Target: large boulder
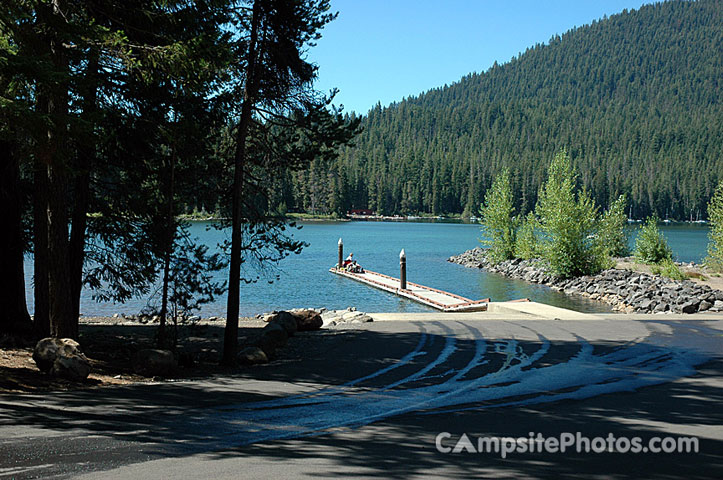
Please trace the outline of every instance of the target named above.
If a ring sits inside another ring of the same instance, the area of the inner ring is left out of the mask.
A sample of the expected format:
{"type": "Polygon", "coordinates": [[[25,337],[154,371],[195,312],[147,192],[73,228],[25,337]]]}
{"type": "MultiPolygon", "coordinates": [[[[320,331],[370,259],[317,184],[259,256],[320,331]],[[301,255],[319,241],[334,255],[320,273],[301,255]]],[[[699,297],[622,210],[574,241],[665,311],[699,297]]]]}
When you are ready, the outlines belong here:
{"type": "Polygon", "coordinates": [[[704,300],[702,302],[701,300],[699,307],[698,306],[698,311],[701,312],[709,310],[713,305],[711,302],[704,300]]]}
{"type": "Polygon", "coordinates": [[[71,380],[80,381],[85,380],[88,376],[91,370],[90,363],[82,353],[78,355],[66,356],[62,355],[58,357],[54,363],[50,373],[54,376],[71,380]]]}
{"type": "Polygon", "coordinates": [[[283,327],[289,337],[293,336],[297,332],[298,328],[297,321],[295,317],[290,313],[285,311],[283,311],[273,314],[265,320],[270,323],[275,323],[283,327]]]}
{"type": "Polygon", "coordinates": [[[67,338],[62,339],[49,337],[40,340],[36,345],[32,357],[41,371],[48,373],[54,376],[71,380],[83,380],[87,378],[91,369],[89,361],[79,349],[79,344],[74,340],[67,338]]]}
{"type": "Polygon", "coordinates": [[[166,376],[172,373],[177,367],[177,361],[175,355],[170,350],[148,349],[144,349],[137,352],[133,359],[133,369],[137,374],[148,377],[159,376],[166,376]]]}
{"type": "Polygon", "coordinates": [[[669,304],[665,302],[662,302],[655,306],[653,310],[654,313],[661,313],[670,310],[669,304]]]}
{"type": "Polygon", "coordinates": [[[273,356],[276,350],[286,344],[288,340],[288,335],[283,327],[277,323],[270,323],[262,329],[261,334],[255,339],[254,346],[259,347],[268,357],[273,356]]]}
{"type": "Polygon", "coordinates": [[[261,348],[254,346],[250,346],[243,349],[238,353],[237,358],[237,362],[241,365],[248,365],[263,364],[268,363],[268,358],[265,352],[261,348]]]}
{"type": "Polygon", "coordinates": [[[55,360],[58,355],[58,351],[67,341],[77,345],[77,343],[70,339],[59,339],[48,337],[38,341],[34,349],[32,357],[39,369],[45,373],[49,373],[55,360]]]}
{"type": "Polygon", "coordinates": [[[361,317],[365,315],[364,312],[356,311],[349,311],[351,312],[346,312],[342,314],[341,318],[345,321],[349,321],[361,317]]]}
{"type": "Polygon", "coordinates": [[[700,302],[693,299],[693,300],[685,302],[681,307],[682,313],[690,314],[698,312],[698,308],[700,304],[700,302]]]}
{"type": "Polygon", "coordinates": [[[308,331],[319,330],[323,325],[323,321],[321,315],[317,312],[313,310],[302,310],[293,312],[293,316],[295,317],[298,329],[298,331],[308,331]]]}

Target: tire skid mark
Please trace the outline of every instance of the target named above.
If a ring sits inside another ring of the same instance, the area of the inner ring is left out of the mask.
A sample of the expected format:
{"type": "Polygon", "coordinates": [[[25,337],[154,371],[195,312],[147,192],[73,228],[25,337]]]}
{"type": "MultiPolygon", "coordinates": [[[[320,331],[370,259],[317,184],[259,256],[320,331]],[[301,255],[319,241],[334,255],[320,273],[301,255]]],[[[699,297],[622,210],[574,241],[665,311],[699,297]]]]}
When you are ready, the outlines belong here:
{"type": "Polygon", "coordinates": [[[245,408],[284,408],[282,407],[298,404],[310,404],[309,399],[314,399],[331,395],[335,395],[349,393],[349,388],[363,382],[383,375],[391,371],[408,364],[418,356],[423,356],[427,354],[423,349],[429,338],[425,326],[418,322],[413,322],[419,329],[420,333],[420,337],[418,342],[414,349],[391,365],[378,370],[368,375],[347,382],[338,386],[323,388],[309,393],[305,393],[284,397],[280,405],[280,400],[275,400],[256,402],[251,405],[246,406],[245,408]]]}
{"type": "MultiPolygon", "coordinates": [[[[238,421],[242,417],[244,421],[252,421],[255,425],[254,430],[259,433],[268,428],[275,429],[263,439],[284,438],[305,433],[310,433],[351,424],[369,417],[369,413],[361,413],[369,409],[369,404],[378,406],[372,409],[374,417],[379,417],[379,407],[388,404],[391,398],[396,403],[400,394],[411,390],[391,390],[393,388],[419,379],[435,367],[443,364],[456,350],[456,340],[448,326],[436,321],[433,325],[440,327],[446,333],[444,347],[440,353],[420,370],[402,379],[373,391],[354,392],[354,395],[345,395],[344,391],[315,398],[316,402],[312,404],[308,399],[292,399],[293,406],[284,399],[242,405],[240,409],[233,413],[224,413],[222,417],[227,417],[231,422],[238,421]],[[280,426],[288,421],[291,415],[294,419],[291,425],[280,426]],[[292,431],[278,431],[273,427],[280,427],[284,430],[290,427],[292,431]],[[338,415],[347,417],[339,420],[338,415]]],[[[481,354],[478,351],[462,372],[456,375],[460,377],[479,362],[481,354]]],[[[475,349],[479,350],[482,344],[478,339],[475,349]]],[[[416,395],[420,389],[412,389],[416,395]]],[[[381,416],[389,416],[387,411],[381,416]]]]}
{"type": "MultiPolygon", "coordinates": [[[[463,368],[449,380],[441,384],[408,390],[392,390],[386,387],[378,392],[366,392],[355,396],[338,399],[337,403],[348,401],[354,402],[346,408],[339,409],[339,405],[331,405],[335,412],[341,411],[345,414],[341,418],[325,419],[324,412],[316,412],[319,419],[313,418],[314,411],[300,412],[300,418],[308,420],[302,425],[295,425],[301,430],[293,431],[266,431],[264,437],[246,441],[245,443],[292,437],[314,435],[332,428],[349,427],[367,424],[376,420],[418,409],[434,400],[435,396],[447,397],[456,393],[456,388],[445,389],[445,384],[451,386],[482,361],[486,347],[486,343],[480,335],[475,341],[475,354],[463,368]],[[417,401],[412,404],[408,404],[405,392],[412,392],[417,401]]],[[[396,386],[418,379],[421,371],[428,371],[435,366],[442,364],[454,351],[455,341],[449,341],[452,331],[445,325],[439,325],[449,334],[445,341],[445,346],[440,355],[419,372],[406,377],[403,381],[396,382],[396,386]]],[[[479,334],[475,329],[467,327],[472,333],[479,334]]],[[[259,422],[268,422],[269,418],[265,417],[259,422]]],[[[271,427],[270,423],[266,423],[262,426],[271,427]]]]}
{"type": "Polygon", "coordinates": [[[389,390],[402,385],[406,384],[424,377],[424,375],[432,370],[436,367],[445,363],[453,353],[457,350],[456,345],[456,339],[452,334],[452,330],[446,325],[436,322],[434,324],[442,328],[446,334],[444,347],[438,356],[433,361],[429,363],[420,370],[404,378],[383,387],[378,390],[382,391],[389,390]]]}
{"type": "MultiPolygon", "coordinates": [[[[545,337],[539,335],[541,342],[540,348],[531,356],[526,355],[521,349],[517,349],[517,342],[514,341],[515,352],[520,352],[514,357],[508,357],[502,367],[496,371],[484,375],[475,379],[467,381],[464,385],[454,391],[455,399],[455,403],[459,404],[460,395],[470,396],[470,391],[474,394],[484,388],[488,388],[501,383],[508,383],[515,384],[519,382],[519,376],[524,373],[525,368],[532,365],[540,359],[549,351],[550,343],[545,337]],[[511,365],[512,359],[518,359],[519,363],[511,365]]],[[[446,406],[445,405],[431,405],[430,408],[438,408],[446,406]]],[[[502,351],[509,351],[512,342],[509,342],[507,347],[502,351]]],[[[444,397],[439,397],[434,403],[440,403],[444,397]]],[[[498,343],[495,347],[499,347],[498,343]]]]}
{"type": "MultiPolygon", "coordinates": [[[[296,397],[290,397],[274,400],[245,404],[237,411],[252,410],[264,410],[269,412],[273,409],[279,410],[278,415],[269,414],[266,418],[283,418],[291,407],[303,408],[307,406],[317,410],[322,405],[340,401],[340,399],[351,395],[358,397],[363,395],[367,396],[378,397],[380,393],[421,378],[435,367],[442,364],[454,353],[456,342],[449,327],[438,322],[432,324],[439,327],[448,334],[445,338],[445,346],[435,359],[428,363],[416,372],[391,384],[385,385],[371,391],[365,390],[361,391],[347,388],[337,388],[326,391],[322,394],[303,395],[296,397]]],[[[407,358],[406,365],[417,356],[425,355],[429,352],[420,350],[426,341],[420,341],[415,349],[403,358],[407,358]]],[[[378,371],[370,375],[352,381],[341,386],[357,384],[364,380],[381,375],[378,371]]],[[[398,367],[393,365],[380,370],[384,373],[398,367]]]]}
{"type": "Polygon", "coordinates": [[[308,394],[303,394],[287,397],[281,399],[258,402],[243,405],[241,410],[284,409],[294,406],[304,405],[309,406],[332,402],[339,396],[370,394],[391,389],[425,377],[423,376],[436,367],[443,364],[456,350],[456,340],[452,335],[452,330],[447,326],[439,322],[434,322],[433,325],[440,327],[446,334],[444,348],[435,359],[425,365],[418,371],[392,383],[377,388],[371,392],[367,390],[360,391],[348,388],[370,379],[378,377],[400,367],[408,364],[417,357],[426,355],[430,352],[421,349],[430,340],[423,325],[419,324],[422,335],[416,347],[398,362],[394,364],[367,375],[333,388],[325,389],[308,394]]]}
{"type": "MultiPolygon", "coordinates": [[[[461,324],[477,336],[475,343],[475,355],[455,376],[443,383],[409,390],[388,390],[384,392],[371,392],[355,395],[352,400],[355,404],[343,409],[337,403],[335,411],[347,413],[344,419],[337,415],[333,422],[323,420],[324,412],[316,412],[312,409],[299,412],[297,418],[305,418],[306,422],[296,422],[298,427],[303,427],[297,423],[303,423],[307,428],[301,431],[291,432],[267,432],[269,436],[257,441],[267,440],[298,435],[312,435],[331,428],[360,426],[387,417],[421,409],[434,408],[447,399],[456,398],[462,393],[475,387],[485,379],[508,370],[517,370],[532,363],[545,354],[550,345],[548,341],[532,356],[525,355],[517,346],[517,341],[503,341],[496,344],[499,351],[509,353],[508,360],[500,370],[471,381],[461,381],[463,377],[475,367],[487,362],[482,360],[486,349],[486,343],[479,331],[466,325],[461,324]],[[510,366],[513,358],[521,360],[517,365],[510,366]],[[323,418],[320,422],[312,417],[315,413],[323,418]]],[[[438,365],[440,357],[448,357],[444,351],[431,363],[438,365]]],[[[267,416],[263,421],[273,420],[267,416]]],[[[407,378],[413,377],[418,378],[416,374],[407,378]]]]}
{"type": "MultiPolygon", "coordinates": [[[[463,367],[444,370],[451,375],[425,377],[432,369],[445,365],[458,350],[456,338],[462,336],[443,325],[435,324],[445,330],[445,343],[441,351],[418,371],[402,379],[373,390],[333,391],[318,396],[313,404],[288,399],[239,405],[237,410],[216,418],[225,433],[223,443],[245,444],[278,439],[323,434],[337,428],[357,427],[404,413],[434,414],[509,406],[531,405],[567,399],[581,399],[612,392],[634,390],[641,387],[667,382],[696,372],[694,366],[704,362],[707,357],[689,349],[668,347],[659,343],[669,340],[669,336],[647,337],[642,341],[596,353],[593,345],[584,338],[573,334],[579,349],[572,355],[567,354],[563,360],[552,365],[536,366],[537,361],[555,349],[547,338],[534,330],[541,344],[534,353],[526,354],[517,340],[495,340],[488,343],[481,332],[468,324],[458,323],[474,336],[474,354],[463,367]],[[504,358],[498,370],[470,378],[476,368],[489,363],[487,353],[502,354],[504,358]],[[430,385],[414,386],[409,384],[423,378],[440,378],[439,382],[430,385]]],[[[366,379],[378,377],[390,371],[390,366],[346,384],[355,385],[366,379]]],[[[427,354],[420,345],[404,357],[408,363],[418,356],[427,354]]]]}
{"type": "MultiPolygon", "coordinates": [[[[705,362],[709,358],[696,352],[680,350],[671,350],[661,347],[644,343],[635,344],[626,349],[619,349],[600,355],[593,355],[588,342],[580,338],[584,348],[567,362],[538,369],[525,379],[527,390],[502,387],[496,399],[502,400],[512,396],[534,395],[523,400],[498,403],[491,405],[446,409],[439,413],[444,413],[510,406],[518,406],[545,403],[568,399],[582,399],[603,394],[621,391],[632,391],[642,387],[664,383],[695,373],[695,365],[705,362]],[[550,379],[556,379],[553,392],[557,390],[572,389],[566,392],[550,393],[550,379]]],[[[481,399],[471,399],[470,404],[481,399]]],[[[423,412],[433,414],[438,412],[423,412]]]]}
{"type": "Polygon", "coordinates": [[[419,356],[425,355],[427,352],[422,350],[422,348],[428,340],[428,336],[426,330],[422,324],[415,322],[415,323],[419,328],[421,333],[419,342],[413,350],[397,361],[395,363],[366,376],[356,379],[341,385],[343,387],[353,386],[359,383],[378,377],[398,368],[406,365],[419,356]]]}

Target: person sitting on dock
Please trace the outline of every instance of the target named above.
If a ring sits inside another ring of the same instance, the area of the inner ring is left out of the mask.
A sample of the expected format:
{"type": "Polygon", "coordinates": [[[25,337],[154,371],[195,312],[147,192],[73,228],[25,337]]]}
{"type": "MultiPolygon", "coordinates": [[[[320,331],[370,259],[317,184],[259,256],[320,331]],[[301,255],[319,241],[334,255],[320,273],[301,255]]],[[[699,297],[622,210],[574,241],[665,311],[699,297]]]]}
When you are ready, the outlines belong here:
{"type": "Polygon", "coordinates": [[[363,269],[353,258],[353,252],[348,255],[348,256],[344,262],[342,268],[347,271],[353,273],[364,273],[363,269]]]}
{"type": "Polygon", "coordinates": [[[346,270],[353,273],[364,273],[364,270],[355,260],[346,266],[346,270]]]}

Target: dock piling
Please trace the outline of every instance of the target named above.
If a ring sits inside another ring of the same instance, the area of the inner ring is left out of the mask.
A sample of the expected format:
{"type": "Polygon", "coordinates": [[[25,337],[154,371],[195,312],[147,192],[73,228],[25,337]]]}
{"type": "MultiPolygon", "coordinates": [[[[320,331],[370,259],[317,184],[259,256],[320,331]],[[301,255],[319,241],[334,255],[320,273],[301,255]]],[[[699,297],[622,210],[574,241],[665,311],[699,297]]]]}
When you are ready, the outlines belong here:
{"type": "Polygon", "coordinates": [[[343,265],[343,243],[342,238],[339,238],[338,243],[338,266],[337,268],[341,269],[343,265]]]}
{"type": "Polygon", "coordinates": [[[400,289],[405,290],[407,289],[406,272],[406,255],[404,249],[402,249],[399,256],[400,260],[400,289]]]}

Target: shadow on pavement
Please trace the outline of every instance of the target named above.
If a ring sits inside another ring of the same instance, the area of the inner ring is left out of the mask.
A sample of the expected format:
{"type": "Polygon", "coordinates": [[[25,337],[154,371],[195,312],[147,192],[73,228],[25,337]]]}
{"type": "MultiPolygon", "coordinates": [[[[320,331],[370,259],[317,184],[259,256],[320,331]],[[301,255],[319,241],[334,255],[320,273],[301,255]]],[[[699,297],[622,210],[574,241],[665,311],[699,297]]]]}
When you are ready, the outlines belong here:
{"type": "MultiPolygon", "coordinates": [[[[325,341],[323,348],[309,349],[309,355],[275,364],[247,369],[237,374],[201,382],[134,386],[39,395],[7,395],[0,397],[0,434],[14,436],[13,441],[0,444],[0,467],[42,462],[55,464],[58,472],[78,471],[77,459],[88,458],[88,445],[97,450],[92,461],[81,469],[98,470],[152,459],[210,452],[214,459],[250,459],[296,465],[308,458],[322,459],[336,467],[325,476],[405,478],[415,475],[457,475],[461,478],[487,476],[562,478],[617,476],[623,478],[723,478],[723,441],[721,436],[723,391],[720,381],[723,365],[719,359],[700,366],[695,376],[630,392],[618,392],[581,400],[567,400],[523,406],[495,406],[499,401],[457,406],[473,409],[429,409],[388,417],[362,427],[343,426],[329,433],[248,444],[236,434],[244,428],[244,405],[319,389],[330,389],[393,365],[419,345],[420,333],[387,333],[360,331],[336,335],[306,335],[311,341],[325,341]],[[641,437],[645,443],[654,436],[700,435],[700,452],[675,454],[563,453],[512,453],[504,460],[494,453],[439,453],[435,447],[435,436],[441,432],[450,432],[449,447],[465,432],[475,444],[477,436],[528,437],[531,432],[558,437],[563,431],[589,436],[641,437]],[[91,442],[79,432],[95,436],[91,442]],[[50,429],[52,435],[38,437],[50,429]]],[[[448,341],[446,335],[426,334],[425,347],[428,357],[421,355],[403,365],[353,386],[363,392],[390,386],[429,365],[429,359],[443,356],[448,341]]],[[[457,338],[455,354],[400,389],[434,384],[436,378],[462,366],[475,354],[475,341],[457,338]]],[[[540,368],[568,360],[580,350],[576,342],[552,342],[548,353],[529,368],[540,368]]],[[[496,369],[506,360],[503,353],[487,351],[488,363],[471,374],[479,376],[496,369]]],[[[621,345],[600,342],[592,345],[595,352],[611,352],[621,345]]],[[[522,352],[533,352],[540,348],[539,342],[518,342],[522,352]]]]}

